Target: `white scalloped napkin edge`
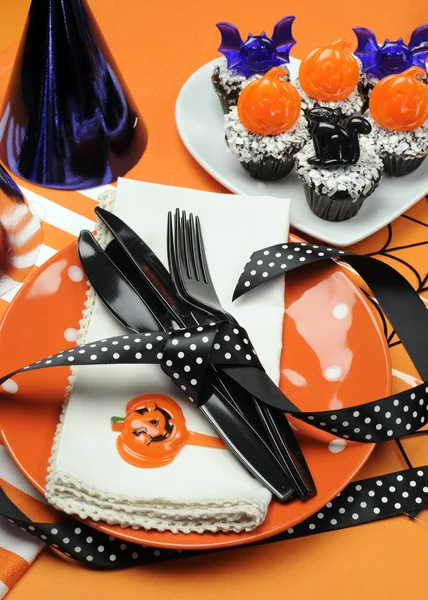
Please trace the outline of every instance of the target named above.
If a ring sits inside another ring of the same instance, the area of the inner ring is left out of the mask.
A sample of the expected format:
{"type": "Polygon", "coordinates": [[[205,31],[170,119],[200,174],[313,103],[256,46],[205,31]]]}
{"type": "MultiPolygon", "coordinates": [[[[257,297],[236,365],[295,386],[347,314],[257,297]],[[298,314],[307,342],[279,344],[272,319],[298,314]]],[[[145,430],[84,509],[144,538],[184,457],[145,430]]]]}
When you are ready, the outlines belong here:
{"type": "MultiPolygon", "coordinates": [[[[55,507],[67,513],[128,527],[187,533],[251,531],[264,521],[272,494],[252,477],[227,450],[186,445],[169,465],[157,468],[140,468],[130,465],[121,458],[116,448],[117,433],[111,430],[111,416],[125,416],[127,402],[136,396],[152,393],[163,394],[174,399],[182,408],[188,430],[210,435],[216,435],[197,408],[188,401],[157,365],[117,365],[112,366],[74,367],[72,371],[63,412],[54,443],[47,482],[47,500],[55,507]]],[[[290,202],[286,199],[219,194],[120,179],[116,192],[109,192],[100,200],[103,205],[125,221],[141,236],[166,264],[166,234],[167,212],[179,208],[200,216],[212,279],[224,308],[234,314],[242,326],[246,328],[265,368],[274,381],[279,381],[282,335],[284,282],[279,278],[252,292],[250,297],[231,303],[233,290],[244,265],[255,249],[283,242],[288,237],[290,202]]],[[[127,333],[105,308],[90,287],[81,324],[79,344],[127,333]]],[[[97,238],[104,247],[109,238],[103,226],[98,225],[97,238]]]]}

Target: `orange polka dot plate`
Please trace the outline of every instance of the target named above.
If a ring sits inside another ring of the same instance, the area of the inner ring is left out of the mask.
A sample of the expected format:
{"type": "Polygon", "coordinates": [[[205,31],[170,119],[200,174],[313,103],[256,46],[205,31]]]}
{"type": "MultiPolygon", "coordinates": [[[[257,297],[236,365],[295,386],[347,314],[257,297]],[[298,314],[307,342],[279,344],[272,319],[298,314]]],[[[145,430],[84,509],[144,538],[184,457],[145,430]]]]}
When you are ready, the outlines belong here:
{"type": "MultiPolygon", "coordinates": [[[[365,297],[339,266],[323,266],[287,276],[280,387],[302,410],[323,410],[349,406],[387,396],[391,386],[391,370],[388,350],[380,322],[365,297]]],[[[75,345],[87,287],[87,282],[78,260],[76,243],[59,252],[39,269],[22,288],[9,308],[0,326],[0,358],[3,373],[75,345]]],[[[308,425],[292,421],[317,486],[318,494],[308,502],[294,501],[286,505],[273,501],[263,524],[249,533],[183,534],[126,529],[101,523],[88,522],[95,528],[128,541],[158,547],[192,549],[210,549],[244,544],[265,538],[288,529],[318,511],[350,481],[366,461],[373,449],[373,444],[359,444],[337,439],[308,425]]],[[[49,456],[64,397],[69,372],[65,367],[26,373],[4,383],[0,405],[1,438],[16,464],[38,490],[44,492],[49,456]]],[[[114,430],[126,432],[126,417],[142,407],[134,403],[125,414],[113,419],[114,430]]],[[[143,413],[156,407],[145,406],[138,416],[144,426],[148,418],[143,413]]],[[[156,428],[163,427],[162,415],[156,414],[156,428]]],[[[124,451],[129,452],[124,434],[124,451]]]]}

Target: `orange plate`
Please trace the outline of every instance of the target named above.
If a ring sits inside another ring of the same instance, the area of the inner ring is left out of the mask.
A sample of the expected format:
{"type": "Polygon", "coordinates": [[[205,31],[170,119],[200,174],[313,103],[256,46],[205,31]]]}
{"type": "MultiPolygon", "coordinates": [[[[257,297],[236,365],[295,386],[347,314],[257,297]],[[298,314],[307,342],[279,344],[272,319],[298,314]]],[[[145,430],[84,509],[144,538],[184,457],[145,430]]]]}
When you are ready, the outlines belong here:
{"type": "MultiPolygon", "coordinates": [[[[286,308],[283,337],[285,343],[281,361],[281,388],[304,410],[321,410],[352,405],[384,397],[390,393],[391,373],[388,350],[381,329],[364,296],[338,266],[326,265],[287,277],[286,308]]],[[[24,365],[73,346],[75,342],[70,341],[78,328],[87,285],[77,254],[76,244],[72,244],[58,253],[40,268],[19,293],[7,312],[0,327],[0,361],[2,374],[24,365]]],[[[92,527],[128,541],[159,547],[198,549],[238,545],[265,538],[289,528],[318,511],[342,489],[363,465],[373,449],[373,444],[346,443],[306,425],[293,421],[318,490],[314,498],[304,503],[299,500],[283,505],[273,501],[263,524],[251,532],[240,534],[177,534],[125,529],[100,523],[88,522],[92,527]]],[[[43,493],[51,448],[63,401],[69,369],[59,368],[25,373],[16,377],[15,385],[7,382],[0,406],[1,436],[12,457],[25,476],[43,493]]]]}

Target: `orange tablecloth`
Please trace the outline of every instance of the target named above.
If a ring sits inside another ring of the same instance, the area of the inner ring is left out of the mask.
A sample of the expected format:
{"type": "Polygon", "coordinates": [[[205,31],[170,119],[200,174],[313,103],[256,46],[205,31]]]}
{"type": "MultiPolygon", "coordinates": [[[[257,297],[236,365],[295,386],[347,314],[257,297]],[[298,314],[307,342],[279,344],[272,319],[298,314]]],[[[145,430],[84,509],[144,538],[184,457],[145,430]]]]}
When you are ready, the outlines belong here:
{"type": "MultiPolygon", "coordinates": [[[[309,599],[315,596],[329,600],[344,596],[351,600],[363,597],[372,599],[425,598],[424,581],[428,535],[428,517],[422,513],[414,523],[404,517],[341,531],[255,548],[247,548],[126,571],[107,573],[92,572],[45,551],[9,594],[10,600],[39,599],[59,596],[62,600],[141,597],[160,597],[164,600],[195,597],[205,600],[223,598],[243,599],[272,596],[309,599]]],[[[180,87],[193,71],[216,55],[220,39],[214,23],[225,20],[237,24],[242,32],[258,33],[263,29],[270,32],[274,23],[287,14],[296,14],[295,35],[298,43],[292,52],[300,58],[316,44],[347,36],[354,44],[352,26],[365,26],[375,30],[380,39],[407,38],[414,27],[428,20],[428,9],[424,0],[405,2],[401,0],[362,0],[354,4],[344,3],[340,11],[335,0],[308,1],[294,4],[263,3],[252,0],[220,0],[207,4],[193,0],[166,0],[162,2],[134,0],[91,0],[92,9],[143,113],[149,129],[149,146],[140,163],[130,173],[131,178],[214,191],[225,190],[200,168],[182,146],[174,123],[174,103],[180,87]]],[[[391,228],[392,238],[388,241],[389,230],[385,229],[356,247],[359,252],[378,252],[388,246],[386,259],[403,272],[428,303],[428,200],[423,200],[404,217],[397,220],[391,228]]],[[[1,0],[0,49],[18,39],[30,0],[1,0]]],[[[367,476],[403,468],[395,444],[389,443],[379,446],[359,476],[367,476]]],[[[395,389],[412,382],[414,372],[398,341],[391,337],[395,389]]],[[[92,210],[88,199],[26,186],[61,204],[73,202],[72,210],[89,217],[92,210]]],[[[428,464],[428,440],[416,439],[404,442],[415,464],[428,464]]],[[[73,238],[45,224],[45,243],[58,250],[73,238]]],[[[0,56],[0,96],[4,90],[16,45],[0,56]]],[[[0,303],[0,314],[7,307],[0,303]]]]}

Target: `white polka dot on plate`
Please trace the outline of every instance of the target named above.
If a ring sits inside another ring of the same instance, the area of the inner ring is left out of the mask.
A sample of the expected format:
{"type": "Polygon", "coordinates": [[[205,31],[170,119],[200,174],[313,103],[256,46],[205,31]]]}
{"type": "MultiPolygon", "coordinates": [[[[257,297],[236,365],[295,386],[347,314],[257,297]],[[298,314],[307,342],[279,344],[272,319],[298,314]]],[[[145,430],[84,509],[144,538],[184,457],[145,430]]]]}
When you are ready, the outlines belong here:
{"type": "Polygon", "coordinates": [[[334,439],[329,443],[328,448],[330,452],[335,453],[339,453],[343,451],[346,448],[347,444],[345,440],[341,439],[334,439]]]}
{"type": "Polygon", "coordinates": [[[81,282],[84,276],[83,270],[79,267],[74,265],[69,267],[67,272],[70,279],[74,282],[81,282]]]}
{"type": "Polygon", "coordinates": [[[64,332],[64,338],[68,341],[73,342],[77,341],[79,334],[78,330],[74,328],[67,328],[64,332]]]}
{"type": "Polygon", "coordinates": [[[342,372],[341,368],[337,365],[333,365],[326,367],[324,371],[324,378],[330,381],[335,381],[341,378],[342,374],[342,372]]]}
{"type": "Polygon", "coordinates": [[[282,373],[292,384],[299,387],[303,387],[307,385],[307,381],[303,375],[291,369],[283,369],[282,373]]]}
{"type": "Polygon", "coordinates": [[[4,391],[12,394],[17,393],[19,389],[18,384],[12,379],[8,379],[10,380],[5,381],[1,386],[4,391]]]}
{"type": "Polygon", "coordinates": [[[338,303],[333,309],[332,313],[334,318],[338,320],[342,320],[346,318],[348,316],[349,312],[349,308],[346,304],[342,303],[338,303]]]}

